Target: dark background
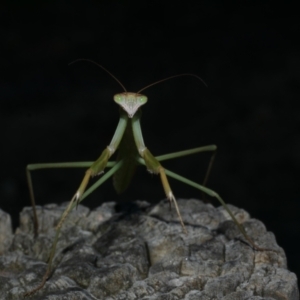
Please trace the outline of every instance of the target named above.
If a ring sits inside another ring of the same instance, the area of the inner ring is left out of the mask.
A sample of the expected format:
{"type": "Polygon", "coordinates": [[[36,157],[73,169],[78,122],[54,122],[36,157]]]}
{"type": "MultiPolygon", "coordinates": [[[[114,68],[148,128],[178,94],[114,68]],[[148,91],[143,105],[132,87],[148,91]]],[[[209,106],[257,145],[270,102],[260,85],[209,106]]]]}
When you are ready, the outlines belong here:
{"type": "MultiPolygon", "coordinates": [[[[161,84],[144,91],[150,100],[143,109],[142,127],[146,144],[155,155],[211,144],[218,144],[218,152],[208,186],[218,192],[227,202],[246,209],[254,217],[263,221],[269,230],[274,232],[280,245],[286,250],[290,270],[300,274],[299,246],[300,232],[300,154],[299,107],[300,83],[299,20],[297,7],[278,6],[272,1],[233,1],[229,4],[224,1],[173,1],[171,5],[154,1],[88,1],[8,1],[0,6],[1,75],[0,88],[1,167],[0,207],[12,215],[16,226],[19,212],[30,203],[26,184],[25,167],[28,163],[68,161],[88,161],[96,159],[111,139],[118,121],[118,109],[112,98],[114,94],[122,91],[119,85],[99,68],[83,61],[68,67],[71,61],[80,58],[92,59],[106,67],[131,91],[136,91],[149,84],[165,77],[187,72],[201,76],[208,85],[208,89],[194,78],[182,77],[161,84]]],[[[33,179],[38,204],[69,201],[83,176],[83,170],[46,170],[34,172],[33,179]]],[[[110,180],[83,203],[90,207],[96,207],[104,201],[118,200],[122,203],[139,199],[156,202],[165,197],[158,178],[150,175],[140,167],[130,188],[123,195],[116,197],[110,180]]],[[[198,182],[202,181],[210,157],[207,153],[170,161],[164,166],[198,182]]],[[[201,193],[180,183],[170,180],[176,197],[201,198],[201,193]]]]}

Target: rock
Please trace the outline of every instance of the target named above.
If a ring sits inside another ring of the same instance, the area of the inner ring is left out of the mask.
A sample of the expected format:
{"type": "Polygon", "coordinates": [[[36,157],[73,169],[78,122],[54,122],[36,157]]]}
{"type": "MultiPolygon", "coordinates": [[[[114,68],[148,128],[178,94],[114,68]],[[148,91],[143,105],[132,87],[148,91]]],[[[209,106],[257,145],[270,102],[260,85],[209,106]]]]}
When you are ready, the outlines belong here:
{"type": "Polygon", "coordinates": [[[10,215],[9,215],[2,210],[0,208],[0,255],[1,255],[6,252],[9,248],[11,244],[13,237],[12,223],[10,215]]]}
{"type": "MultiPolygon", "coordinates": [[[[81,205],[70,213],[63,226],[57,247],[52,273],[43,288],[30,297],[34,300],[43,299],[47,300],[102,299],[110,300],[133,299],[183,299],[187,300],[204,299],[252,299],[284,299],[299,300],[299,294],[296,275],[288,270],[284,252],[276,243],[274,235],[266,230],[264,225],[259,221],[251,218],[244,210],[229,206],[237,219],[242,223],[248,234],[258,246],[268,249],[264,251],[254,250],[245,240],[223,208],[215,208],[198,200],[177,200],[188,234],[183,232],[174,209],[170,211],[168,202],[164,200],[152,208],[147,202],[138,201],[133,204],[132,209],[122,213],[116,213],[114,202],[106,203],[92,211],[81,205]]],[[[40,228],[38,237],[34,239],[31,208],[23,208],[20,219],[20,226],[14,234],[2,226],[10,226],[4,213],[0,212],[0,225],[1,249],[3,254],[0,258],[0,299],[22,299],[23,295],[34,288],[40,283],[46,269],[51,246],[55,233],[55,228],[65,207],[52,204],[37,208],[40,228]]]]}

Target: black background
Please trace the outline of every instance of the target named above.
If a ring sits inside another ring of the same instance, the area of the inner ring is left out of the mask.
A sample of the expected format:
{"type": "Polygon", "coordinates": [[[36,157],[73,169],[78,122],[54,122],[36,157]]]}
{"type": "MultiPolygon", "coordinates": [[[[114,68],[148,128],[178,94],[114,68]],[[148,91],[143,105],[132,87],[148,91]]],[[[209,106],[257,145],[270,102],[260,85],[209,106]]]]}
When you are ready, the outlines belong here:
{"type": "MultiPolygon", "coordinates": [[[[115,81],[95,65],[82,62],[68,66],[71,61],[80,58],[92,59],[109,69],[129,90],[134,92],[151,83],[168,76],[189,72],[201,76],[208,85],[208,89],[194,78],[182,77],[161,84],[144,91],[149,100],[143,110],[142,127],[146,145],[156,155],[211,144],[218,144],[218,152],[208,186],[218,192],[227,202],[246,209],[254,217],[263,221],[269,230],[274,232],[279,243],[287,253],[289,268],[300,275],[299,245],[300,233],[299,211],[300,207],[300,149],[299,112],[300,80],[299,19],[296,7],[278,6],[272,1],[199,1],[194,3],[187,1],[160,2],[152,1],[70,1],[7,1],[0,9],[1,70],[0,93],[1,162],[0,207],[13,215],[16,226],[19,211],[29,203],[24,167],[29,163],[68,161],[88,161],[96,159],[112,137],[118,121],[118,109],[112,98],[114,94],[123,91],[115,81]]],[[[83,170],[44,170],[32,174],[38,204],[69,201],[83,176],[83,170]]],[[[133,183],[123,195],[117,197],[110,180],[83,203],[95,208],[104,201],[118,200],[122,203],[138,199],[156,202],[165,197],[158,178],[149,174],[142,168],[137,171],[133,183]]],[[[198,182],[202,181],[210,157],[207,153],[165,162],[166,167],[198,182]]],[[[201,198],[200,192],[171,180],[176,197],[201,198]]]]}

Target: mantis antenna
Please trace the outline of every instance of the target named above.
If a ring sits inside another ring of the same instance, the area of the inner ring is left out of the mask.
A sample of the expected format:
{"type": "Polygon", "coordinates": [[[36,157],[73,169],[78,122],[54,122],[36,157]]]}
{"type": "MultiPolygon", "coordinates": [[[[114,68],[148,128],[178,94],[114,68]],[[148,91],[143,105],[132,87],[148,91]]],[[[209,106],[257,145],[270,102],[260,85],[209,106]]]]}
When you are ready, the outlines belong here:
{"type": "Polygon", "coordinates": [[[155,85],[160,83],[177,77],[190,76],[194,77],[198,79],[207,87],[207,84],[198,76],[194,74],[187,73],[183,73],[183,74],[174,75],[160,80],[148,85],[137,92],[137,93],[141,93],[140,92],[145,90],[155,85]]]}
{"type": "MultiPolygon", "coordinates": [[[[137,94],[155,85],[174,78],[186,76],[191,76],[196,78],[202,82],[206,87],[208,87],[204,80],[198,76],[194,74],[188,73],[184,73],[182,74],[174,75],[160,80],[150,84],[145,87],[144,87],[137,92],[137,94]]],[[[102,69],[107,73],[121,86],[125,93],[127,91],[123,84],[110,72],[104,67],[100,64],[97,63],[92,60],[88,59],[77,59],[68,64],[69,65],[73,64],[80,61],[86,61],[96,65],[102,69]]]]}
{"type": "Polygon", "coordinates": [[[101,65],[91,60],[87,59],[78,59],[76,60],[75,60],[68,64],[70,67],[70,65],[80,61],[86,61],[94,64],[101,68],[107,73],[121,86],[124,91],[124,92],[128,92],[127,91],[123,84],[110,72],[104,67],[101,65]]]}

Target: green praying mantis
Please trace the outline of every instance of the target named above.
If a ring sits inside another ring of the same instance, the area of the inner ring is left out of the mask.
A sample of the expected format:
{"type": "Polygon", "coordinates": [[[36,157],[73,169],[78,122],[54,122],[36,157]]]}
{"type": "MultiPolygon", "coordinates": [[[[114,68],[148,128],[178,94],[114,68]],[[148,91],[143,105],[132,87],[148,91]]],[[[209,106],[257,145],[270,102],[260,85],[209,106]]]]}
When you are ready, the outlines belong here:
{"type": "Polygon", "coordinates": [[[174,206],[180,223],[185,233],[187,233],[176,199],[172,191],[168,180],[168,176],[193,187],[208,195],[217,199],[224,207],[248,242],[257,250],[264,250],[256,245],[248,236],[244,228],[237,220],[220,196],[214,191],[204,186],[210,171],[216,149],[216,145],[210,145],[177,152],[158,156],[155,157],[145,145],[142,133],[141,124],[141,106],[146,105],[148,98],[140,92],[152,86],[167,80],[181,76],[188,76],[196,78],[205,84],[201,78],[193,74],[182,74],[169,77],[153,83],[143,88],[136,93],[128,92],[121,82],[111,73],[102,66],[87,59],[81,59],[73,62],[82,61],[88,61],[97,65],[112,77],[122,88],[124,92],[114,95],[114,100],[120,107],[120,119],[110,144],[105,148],[97,160],[93,162],[45,163],[37,164],[29,164],[26,169],[27,178],[33,211],[35,234],[38,235],[38,220],[35,205],[35,200],[31,175],[31,171],[35,170],[51,168],[87,168],[83,179],[74,195],[62,215],[56,229],[56,233],[50,253],[47,269],[43,277],[41,282],[37,287],[25,294],[25,296],[30,296],[43,287],[51,273],[52,265],[60,232],[62,225],[70,212],[74,208],[90,194],[112,176],[114,176],[114,184],[115,190],[119,193],[123,192],[129,184],[133,175],[136,165],[144,165],[150,173],[159,175],[165,193],[167,198],[174,206]],[[177,174],[163,167],[161,162],[167,160],[199,153],[209,151],[213,153],[203,185],[201,185],[177,174]],[[87,189],[88,184],[91,178],[99,175],[103,175],[92,186],[87,189]],[[110,161],[111,156],[118,150],[118,155],[115,161],[110,161]],[[105,168],[110,169],[104,174],[105,168]]]}

